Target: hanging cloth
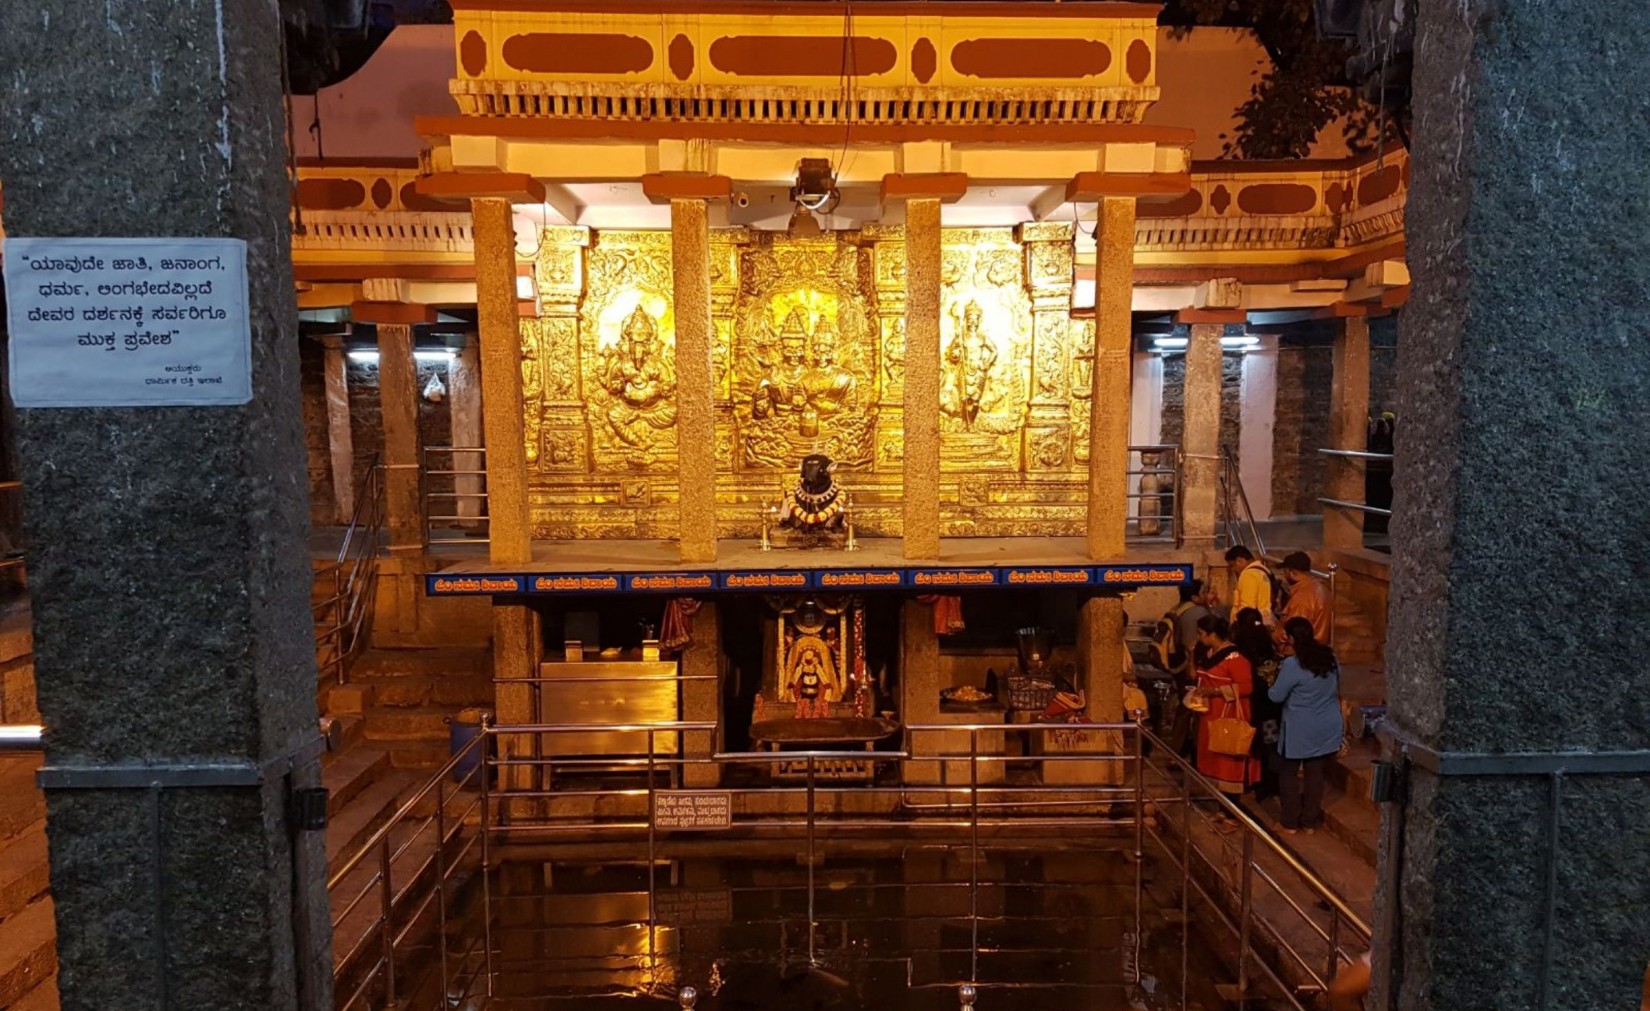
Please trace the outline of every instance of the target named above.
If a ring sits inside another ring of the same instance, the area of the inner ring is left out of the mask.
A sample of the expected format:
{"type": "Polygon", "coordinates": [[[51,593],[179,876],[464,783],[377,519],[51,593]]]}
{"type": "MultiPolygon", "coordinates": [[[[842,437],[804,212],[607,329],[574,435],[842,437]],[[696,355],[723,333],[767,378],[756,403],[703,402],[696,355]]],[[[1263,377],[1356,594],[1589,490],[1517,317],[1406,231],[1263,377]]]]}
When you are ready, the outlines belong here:
{"type": "Polygon", "coordinates": [[[699,610],[700,602],[691,598],[673,598],[667,602],[661,623],[660,642],[661,649],[679,650],[692,643],[692,616],[699,610]]]}

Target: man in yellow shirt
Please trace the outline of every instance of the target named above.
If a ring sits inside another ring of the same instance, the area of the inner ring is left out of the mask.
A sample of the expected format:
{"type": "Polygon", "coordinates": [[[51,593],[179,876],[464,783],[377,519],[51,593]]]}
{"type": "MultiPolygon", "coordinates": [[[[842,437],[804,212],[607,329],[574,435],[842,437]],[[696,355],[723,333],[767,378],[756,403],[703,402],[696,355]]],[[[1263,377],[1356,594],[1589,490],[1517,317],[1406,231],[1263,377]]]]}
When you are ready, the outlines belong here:
{"type": "Polygon", "coordinates": [[[1226,552],[1225,559],[1234,580],[1231,609],[1231,615],[1234,619],[1244,608],[1254,608],[1260,613],[1263,623],[1269,626],[1274,625],[1276,619],[1273,609],[1271,576],[1264,564],[1256,560],[1250,550],[1242,545],[1235,545],[1226,552]]]}

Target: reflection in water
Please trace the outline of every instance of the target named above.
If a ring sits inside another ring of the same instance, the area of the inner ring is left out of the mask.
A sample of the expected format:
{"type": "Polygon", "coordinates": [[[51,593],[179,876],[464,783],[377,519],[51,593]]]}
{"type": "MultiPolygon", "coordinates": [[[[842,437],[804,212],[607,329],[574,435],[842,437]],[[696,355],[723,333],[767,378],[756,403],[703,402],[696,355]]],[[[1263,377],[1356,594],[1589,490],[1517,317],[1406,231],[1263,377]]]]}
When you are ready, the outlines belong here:
{"type": "MultiPolygon", "coordinates": [[[[1123,848],[1063,848],[1054,842],[1042,852],[984,849],[975,863],[966,847],[914,846],[878,852],[830,853],[813,873],[787,849],[783,855],[659,860],[651,900],[646,859],[587,862],[508,861],[489,875],[494,997],[469,996],[448,1004],[474,1011],[675,1007],[679,987],[695,987],[700,1011],[813,1011],[817,1009],[956,1010],[960,985],[977,982],[979,1011],[1157,1011],[1220,1007],[1213,986],[1228,976],[1180,918],[1179,879],[1148,863],[1140,870],[1123,848]],[[809,931],[810,880],[814,925],[809,931]]],[[[486,993],[481,964],[475,958],[453,968],[454,995],[486,993]]],[[[479,937],[481,903],[470,896],[468,931],[479,937]]]]}

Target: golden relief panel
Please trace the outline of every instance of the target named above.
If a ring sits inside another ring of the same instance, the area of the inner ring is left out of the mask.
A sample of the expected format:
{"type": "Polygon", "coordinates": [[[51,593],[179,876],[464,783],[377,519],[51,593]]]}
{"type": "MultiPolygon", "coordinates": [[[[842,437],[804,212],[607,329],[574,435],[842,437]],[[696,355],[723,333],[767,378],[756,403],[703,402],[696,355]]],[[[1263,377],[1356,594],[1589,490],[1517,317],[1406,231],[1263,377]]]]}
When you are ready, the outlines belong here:
{"type": "Polygon", "coordinates": [[[806,454],[824,453],[845,467],[866,467],[872,464],[878,395],[876,380],[876,320],[861,286],[862,249],[838,236],[796,240],[770,235],[760,237],[742,252],[740,296],[734,308],[732,389],[738,429],[739,468],[793,469],[806,454]]]}
{"type": "Polygon", "coordinates": [[[580,313],[580,346],[594,469],[638,470],[675,457],[676,385],[670,234],[666,232],[598,233],[588,253],[589,270],[585,296],[580,313]]]}
{"type": "MultiPolygon", "coordinates": [[[[724,535],[753,535],[760,501],[809,453],[826,453],[842,465],[860,503],[864,536],[899,534],[906,349],[904,234],[897,226],[803,238],[735,229],[712,231],[710,252],[718,494],[724,535]]],[[[542,245],[534,274],[556,303],[541,299],[542,319],[523,320],[522,366],[535,536],[669,537],[676,521],[676,364],[670,233],[613,230],[542,245]]],[[[1069,233],[947,228],[943,237],[940,342],[943,525],[947,535],[1080,532],[1094,327],[1068,315],[1072,255],[1069,233]]]]}

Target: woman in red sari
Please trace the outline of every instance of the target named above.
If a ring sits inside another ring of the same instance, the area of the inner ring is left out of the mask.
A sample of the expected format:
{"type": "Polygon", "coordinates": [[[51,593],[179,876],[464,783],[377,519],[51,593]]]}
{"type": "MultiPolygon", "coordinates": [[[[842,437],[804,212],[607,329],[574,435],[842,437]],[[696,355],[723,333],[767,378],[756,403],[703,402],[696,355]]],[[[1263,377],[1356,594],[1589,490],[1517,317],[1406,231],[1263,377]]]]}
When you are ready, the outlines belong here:
{"type": "Polygon", "coordinates": [[[1226,755],[1210,748],[1210,725],[1215,720],[1230,718],[1247,725],[1250,721],[1250,698],[1253,688],[1253,675],[1250,663],[1231,642],[1229,622],[1215,615],[1206,615],[1198,621],[1200,643],[1206,648],[1207,658],[1197,671],[1196,693],[1209,701],[1210,707],[1200,720],[1197,741],[1196,765],[1199,772],[1214,783],[1222,792],[1235,797],[1259,779],[1260,770],[1256,762],[1247,756],[1226,755]]]}

